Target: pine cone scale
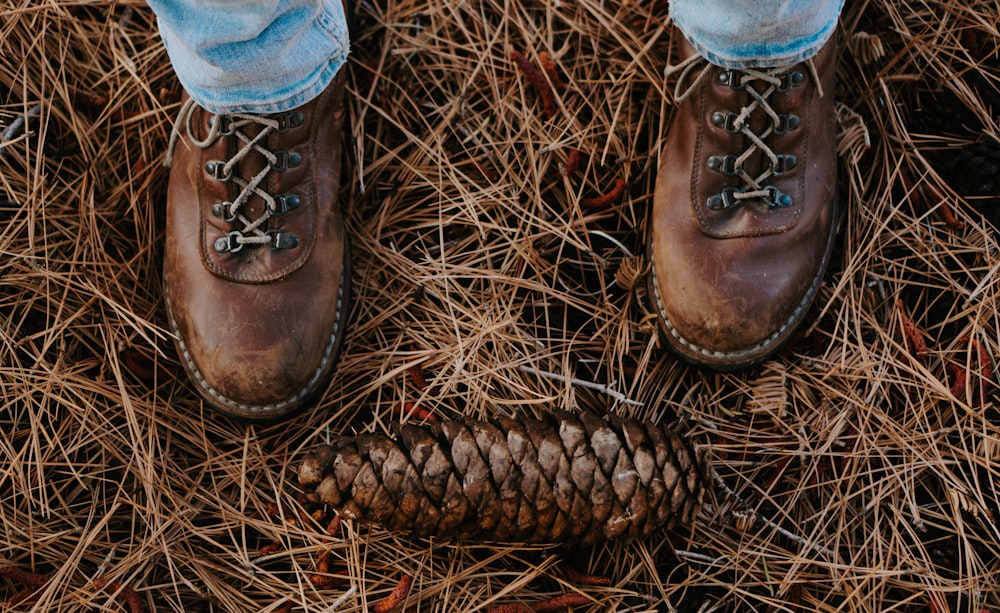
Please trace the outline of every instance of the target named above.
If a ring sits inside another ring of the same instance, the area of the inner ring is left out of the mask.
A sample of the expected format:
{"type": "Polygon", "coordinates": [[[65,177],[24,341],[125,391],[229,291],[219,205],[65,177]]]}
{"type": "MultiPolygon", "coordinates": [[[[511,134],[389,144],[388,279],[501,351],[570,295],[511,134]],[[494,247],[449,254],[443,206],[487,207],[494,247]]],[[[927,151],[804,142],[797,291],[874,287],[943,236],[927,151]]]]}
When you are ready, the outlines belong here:
{"type": "Polygon", "coordinates": [[[434,503],[439,505],[444,502],[450,478],[454,478],[452,472],[452,464],[443,447],[433,437],[429,435],[420,441],[420,451],[427,454],[426,461],[419,471],[422,477],[421,481],[424,490],[434,503]]]}

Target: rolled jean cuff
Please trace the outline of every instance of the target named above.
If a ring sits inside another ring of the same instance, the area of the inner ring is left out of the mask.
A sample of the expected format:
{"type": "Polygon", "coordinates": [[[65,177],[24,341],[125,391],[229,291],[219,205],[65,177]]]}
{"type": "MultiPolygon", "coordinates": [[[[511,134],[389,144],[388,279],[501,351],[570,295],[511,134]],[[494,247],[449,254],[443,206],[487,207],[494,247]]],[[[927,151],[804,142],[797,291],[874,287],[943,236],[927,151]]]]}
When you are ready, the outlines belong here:
{"type": "Polygon", "coordinates": [[[171,23],[161,15],[159,21],[161,34],[176,74],[189,96],[204,109],[217,114],[249,113],[264,114],[283,112],[301,106],[320,95],[346,63],[350,48],[346,18],[341,0],[328,1],[307,21],[290,19],[283,23],[275,22],[255,39],[224,43],[211,48],[198,48],[189,44],[184,29],[171,30],[171,23]]]}
{"type": "Polygon", "coordinates": [[[706,0],[672,0],[671,5],[671,16],[675,25],[700,55],[713,64],[729,69],[768,68],[794,64],[813,57],[824,46],[834,33],[845,0],[824,0],[815,2],[802,0],[725,0],[721,2],[706,0]]]}

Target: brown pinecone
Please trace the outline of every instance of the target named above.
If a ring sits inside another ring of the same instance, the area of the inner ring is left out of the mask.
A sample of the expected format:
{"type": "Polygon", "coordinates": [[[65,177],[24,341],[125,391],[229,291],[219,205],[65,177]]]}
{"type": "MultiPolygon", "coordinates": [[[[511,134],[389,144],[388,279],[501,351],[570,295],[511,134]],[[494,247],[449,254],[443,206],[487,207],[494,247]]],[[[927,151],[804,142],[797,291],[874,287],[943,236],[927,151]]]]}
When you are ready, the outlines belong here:
{"type": "Polygon", "coordinates": [[[442,422],[424,427],[404,424],[396,440],[380,435],[341,436],[303,458],[298,478],[310,501],[330,504],[346,517],[370,521],[420,537],[511,542],[591,544],[611,538],[634,539],[679,522],[692,521],[702,496],[702,474],[693,449],[671,429],[629,419],[560,412],[543,421],[524,417],[442,422]]]}
{"type": "Polygon", "coordinates": [[[955,191],[964,197],[990,198],[995,199],[1000,196],[1000,143],[985,133],[979,141],[960,147],[946,150],[942,156],[941,173],[955,191]]]}
{"type": "Polygon", "coordinates": [[[958,96],[949,90],[935,91],[916,89],[917,90],[904,90],[902,105],[908,110],[907,129],[910,133],[933,136],[950,135],[966,135],[981,129],[981,123],[974,113],[968,109],[958,96]]]}

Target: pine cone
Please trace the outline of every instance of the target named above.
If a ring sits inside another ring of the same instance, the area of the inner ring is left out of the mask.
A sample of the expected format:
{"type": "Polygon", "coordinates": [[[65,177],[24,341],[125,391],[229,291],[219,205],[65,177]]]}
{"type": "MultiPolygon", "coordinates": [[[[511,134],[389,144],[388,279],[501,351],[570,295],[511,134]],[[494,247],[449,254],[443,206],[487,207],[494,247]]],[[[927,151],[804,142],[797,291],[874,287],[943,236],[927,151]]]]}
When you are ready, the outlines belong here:
{"type": "Polygon", "coordinates": [[[510,542],[591,544],[611,538],[634,539],[679,522],[689,523],[697,511],[702,492],[702,475],[692,448],[671,429],[629,419],[560,412],[544,421],[524,417],[444,422],[425,427],[404,425],[396,441],[382,435],[343,436],[309,454],[300,464],[299,481],[310,501],[331,504],[346,517],[374,522],[419,537],[510,542]]]}
{"type": "Polygon", "coordinates": [[[959,134],[964,135],[972,133],[981,129],[981,122],[952,91],[944,90],[933,92],[921,90],[910,93],[910,99],[905,103],[909,110],[907,129],[911,133],[935,136],[959,134]]]}
{"type": "Polygon", "coordinates": [[[981,140],[959,148],[949,149],[944,153],[941,174],[957,193],[965,197],[1000,197],[1000,143],[985,135],[981,140]]]}

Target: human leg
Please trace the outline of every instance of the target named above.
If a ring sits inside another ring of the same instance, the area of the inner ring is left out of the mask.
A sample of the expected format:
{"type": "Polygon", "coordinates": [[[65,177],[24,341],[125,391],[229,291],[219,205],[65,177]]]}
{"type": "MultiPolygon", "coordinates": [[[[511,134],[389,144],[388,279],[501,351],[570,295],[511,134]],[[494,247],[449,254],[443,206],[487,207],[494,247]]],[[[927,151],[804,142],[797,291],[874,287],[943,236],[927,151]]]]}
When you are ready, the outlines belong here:
{"type": "Polygon", "coordinates": [[[816,0],[807,2],[803,0],[672,0],[670,7],[672,20],[697,52],[713,64],[728,68],[772,67],[795,64],[815,55],[834,32],[844,0],[816,0]]]}
{"type": "Polygon", "coordinates": [[[188,2],[155,0],[151,4],[157,13],[172,62],[187,91],[170,146],[164,279],[167,313],[181,361],[198,391],[213,407],[236,417],[265,420],[280,418],[304,407],[327,384],[343,334],[349,293],[349,258],[339,199],[346,38],[341,1],[285,0],[249,4],[233,2],[194,2],[191,14],[183,11],[188,2]],[[302,38],[320,46],[320,52],[287,57],[302,38]],[[331,25],[331,14],[340,18],[331,25]]]}
{"type": "MultiPolygon", "coordinates": [[[[821,37],[828,24],[795,40],[775,37],[782,25],[771,25],[772,38],[765,41],[746,38],[753,30],[721,23],[716,17],[744,5],[737,1],[723,8],[702,0],[699,5],[706,23],[695,33],[725,27],[728,32],[714,50],[742,60],[743,69],[724,68],[707,61],[685,37],[678,37],[677,105],[664,147],[650,222],[651,293],[667,343],[683,358],[698,365],[729,371],[764,361],[789,339],[804,319],[817,292],[832,249],[836,214],[836,148],[833,98],[836,44],[821,37]],[[772,67],[775,56],[784,61],[789,52],[797,61],[772,67]],[[803,61],[816,41],[822,50],[803,61]],[[756,54],[772,42],[771,57],[756,54]]],[[[673,10],[696,12],[682,0],[673,10]]],[[[773,1],[754,4],[805,4],[773,1]]]]}
{"type": "Polygon", "coordinates": [[[285,111],[302,105],[320,94],[345,63],[349,50],[349,39],[342,0],[266,0],[254,2],[227,0],[148,0],[157,16],[160,32],[175,71],[186,91],[202,108],[217,113],[255,112],[270,113],[285,111]]]}

